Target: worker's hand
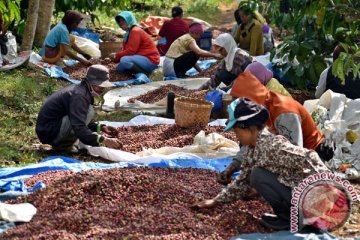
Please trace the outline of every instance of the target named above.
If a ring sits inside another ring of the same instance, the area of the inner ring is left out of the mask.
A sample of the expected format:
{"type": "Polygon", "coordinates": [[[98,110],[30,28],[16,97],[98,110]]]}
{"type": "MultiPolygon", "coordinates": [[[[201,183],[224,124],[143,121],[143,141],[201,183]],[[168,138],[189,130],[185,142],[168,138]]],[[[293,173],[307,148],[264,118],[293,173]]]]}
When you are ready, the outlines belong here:
{"type": "Polygon", "coordinates": [[[116,56],[117,54],[116,53],[112,53],[108,55],[108,59],[109,57],[111,59],[111,61],[115,62],[116,56]]]}
{"type": "Polygon", "coordinates": [[[85,53],[81,55],[85,56],[83,57],[86,58],[88,60],[90,60],[92,58],[89,54],[85,53]]]}
{"type": "Polygon", "coordinates": [[[115,127],[109,126],[102,126],[101,131],[105,133],[110,136],[115,137],[117,136],[117,129],[115,127]]]}
{"type": "Polygon", "coordinates": [[[80,61],[82,62],[81,63],[87,66],[91,66],[93,64],[89,61],[84,59],[80,61]]]}
{"type": "Polygon", "coordinates": [[[225,185],[229,184],[231,181],[231,174],[227,173],[229,172],[224,171],[222,172],[221,172],[217,175],[217,179],[218,183],[225,185]]]}
{"type": "Polygon", "coordinates": [[[223,56],[222,55],[218,53],[214,53],[213,56],[214,58],[219,59],[223,59],[223,56]]]}
{"type": "Polygon", "coordinates": [[[116,138],[112,138],[104,137],[103,144],[107,147],[116,149],[120,149],[120,148],[122,145],[118,139],[116,138]]]}
{"type": "Polygon", "coordinates": [[[200,202],[196,203],[190,207],[193,209],[196,210],[207,208],[212,208],[216,207],[219,203],[219,202],[215,200],[215,198],[212,199],[204,200],[200,202]]]}
{"type": "Polygon", "coordinates": [[[230,183],[231,181],[231,176],[236,170],[236,168],[232,165],[230,164],[224,171],[219,173],[217,177],[217,181],[221,184],[226,185],[230,183]]]}

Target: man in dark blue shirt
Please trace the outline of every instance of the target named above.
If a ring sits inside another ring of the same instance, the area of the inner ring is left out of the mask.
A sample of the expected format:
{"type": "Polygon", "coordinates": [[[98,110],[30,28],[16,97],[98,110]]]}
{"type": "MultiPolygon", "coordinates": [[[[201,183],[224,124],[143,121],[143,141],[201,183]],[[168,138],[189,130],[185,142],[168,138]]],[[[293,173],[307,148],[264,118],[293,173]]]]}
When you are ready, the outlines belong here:
{"type": "Polygon", "coordinates": [[[36,132],[41,142],[52,145],[55,150],[73,152],[77,152],[77,148],[74,144],[78,139],[83,143],[87,145],[94,146],[104,145],[111,148],[117,148],[121,145],[117,138],[113,138],[107,137],[116,135],[116,129],[112,127],[98,124],[92,121],[94,114],[93,104],[94,102],[94,96],[100,95],[106,88],[114,86],[109,80],[109,71],[104,65],[94,65],[88,68],[86,78],[78,85],[70,85],[56,92],[49,97],[41,108],[36,123],[36,132]]]}

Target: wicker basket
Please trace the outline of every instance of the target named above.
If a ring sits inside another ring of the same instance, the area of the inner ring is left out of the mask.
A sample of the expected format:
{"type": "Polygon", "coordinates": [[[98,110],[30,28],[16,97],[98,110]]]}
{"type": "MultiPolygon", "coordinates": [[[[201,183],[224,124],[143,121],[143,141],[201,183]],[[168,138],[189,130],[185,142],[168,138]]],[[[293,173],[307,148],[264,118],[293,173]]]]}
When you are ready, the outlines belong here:
{"type": "Polygon", "coordinates": [[[99,48],[101,52],[101,58],[105,58],[111,53],[116,53],[122,51],[123,46],[122,42],[101,42],[100,41],[99,48]]]}
{"type": "Polygon", "coordinates": [[[210,117],[211,112],[213,105],[213,103],[204,100],[196,99],[185,97],[180,97],[175,99],[174,104],[175,118],[175,123],[181,127],[190,127],[196,125],[204,126],[204,127],[208,124],[210,117]]]}

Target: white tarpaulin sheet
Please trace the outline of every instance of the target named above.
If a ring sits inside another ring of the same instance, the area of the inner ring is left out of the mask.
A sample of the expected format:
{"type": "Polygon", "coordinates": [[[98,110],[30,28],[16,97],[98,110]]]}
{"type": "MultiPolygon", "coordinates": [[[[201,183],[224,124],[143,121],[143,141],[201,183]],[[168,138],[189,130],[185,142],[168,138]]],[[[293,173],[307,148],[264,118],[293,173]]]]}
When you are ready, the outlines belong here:
{"type": "MultiPolygon", "coordinates": [[[[189,89],[197,89],[204,83],[210,79],[208,78],[193,78],[189,79],[178,80],[164,81],[158,81],[140,85],[134,85],[126,87],[119,88],[113,89],[107,92],[104,96],[104,103],[102,109],[106,111],[111,111],[115,108],[115,103],[121,109],[138,112],[163,113],[166,111],[166,104],[147,104],[137,101],[134,103],[127,103],[128,99],[139,96],[153,90],[157,89],[162,86],[166,85],[171,84],[189,89]]],[[[161,103],[166,103],[166,100],[161,103]]]]}
{"type": "Polygon", "coordinates": [[[304,104],[305,108],[311,113],[318,126],[325,135],[327,142],[335,144],[336,147],[333,159],[328,162],[330,167],[333,169],[337,169],[340,164],[345,163],[351,163],[353,167],[346,170],[345,174],[347,178],[352,179],[360,178],[360,137],[355,142],[351,144],[348,140],[346,136],[350,130],[358,136],[360,136],[360,99],[354,99],[356,100],[349,99],[343,94],[334,93],[330,89],[322,95],[320,99],[306,101],[304,104]]]}
{"type": "MultiPolygon", "coordinates": [[[[204,131],[200,131],[194,139],[194,145],[186,146],[182,148],[165,146],[159,149],[146,149],[136,154],[114,149],[112,149],[105,147],[100,147],[82,146],[87,149],[90,154],[94,156],[98,156],[108,160],[118,162],[122,161],[145,164],[153,162],[160,159],[183,158],[208,159],[211,158],[219,158],[231,156],[235,156],[239,149],[239,144],[216,133],[205,135],[204,131]]],[[[152,116],[140,115],[127,122],[101,122],[104,124],[115,127],[126,126],[161,124],[174,124],[174,119],[170,119],[152,116]]],[[[210,123],[209,126],[225,126],[226,119],[220,119],[210,123]]]]}

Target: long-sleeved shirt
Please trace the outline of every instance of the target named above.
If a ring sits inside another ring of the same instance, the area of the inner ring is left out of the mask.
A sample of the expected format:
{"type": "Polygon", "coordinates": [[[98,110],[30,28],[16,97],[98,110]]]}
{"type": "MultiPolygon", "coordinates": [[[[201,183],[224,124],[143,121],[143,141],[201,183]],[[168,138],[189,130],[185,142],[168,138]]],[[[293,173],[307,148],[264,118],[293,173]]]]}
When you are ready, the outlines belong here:
{"type": "Polygon", "coordinates": [[[239,44],[240,48],[249,51],[250,55],[254,56],[263,55],[264,53],[263,35],[262,28],[262,24],[258,21],[254,19],[245,25],[243,24],[239,27],[234,38],[237,43],[239,44]]]}
{"type": "MultiPolygon", "coordinates": [[[[291,143],[300,147],[303,147],[303,138],[301,122],[300,116],[296,114],[292,113],[283,113],[277,117],[274,123],[274,125],[276,129],[277,134],[281,135],[287,138],[291,143]]],[[[246,147],[241,147],[240,150],[234,158],[231,164],[236,170],[240,169],[243,156],[246,147]]]]}
{"type": "Polygon", "coordinates": [[[60,130],[63,116],[68,115],[73,130],[75,134],[79,139],[79,140],[85,144],[93,146],[98,146],[98,134],[90,129],[91,128],[95,131],[93,124],[86,126],[86,121],[88,109],[92,105],[94,100],[85,81],[80,84],[68,86],[56,92],[49,97],[41,108],[37,118],[36,127],[36,132],[39,138],[42,143],[51,144],[58,134],[60,130]]]}
{"type": "Polygon", "coordinates": [[[317,88],[316,87],[315,97],[320,98],[323,93],[327,90],[329,89],[333,91],[334,92],[344,94],[349,98],[354,99],[360,98],[360,93],[359,89],[360,85],[360,79],[359,74],[355,79],[353,72],[349,72],[347,76],[345,76],[345,82],[341,84],[341,80],[337,77],[332,74],[332,66],[328,67],[330,68],[327,68],[321,73],[317,88]]]}
{"type": "Polygon", "coordinates": [[[147,57],[152,63],[156,65],[160,63],[160,55],[157,49],[155,44],[149,35],[143,30],[139,27],[135,26],[130,30],[128,41],[123,43],[123,49],[121,52],[117,53],[116,57],[115,62],[119,62],[122,57],[125,56],[139,55],[147,57]]]}
{"type": "Polygon", "coordinates": [[[310,175],[320,172],[329,171],[315,151],[306,149],[292,144],[284,137],[280,135],[275,135],[264,129],[259,133],[255,147],[246,146],[241,167],[242,172],[233,182],[226,187],[216,196],[216,200],[220,202],[231,202],[245,197],[247,193],[250,189],[249,180],[252,168],[259,167],[266,169],[278,175],[278,181],[288,187],[294,188],[303,180],[310,175]]]}
{"type": "MultiPolygon", "coordinates": [[[[230,71],[232,74],[237,76],[241,73],[244,72],[245,68],[251,63],[253,62],[253,58],[245,51],[239,48],[236,52],[234,57],[232,69],[230,71]]],[[[211,85],[214,89],[215,88],[221,84],[221,83],[222,82],[217,79],[216,78],[216,73],[215,75],[211,77],[211,85]]],[[[228,71],[227,70],[225,61],[223,60],[217,69],[217,71],[224,70],[228,71]]]]}

